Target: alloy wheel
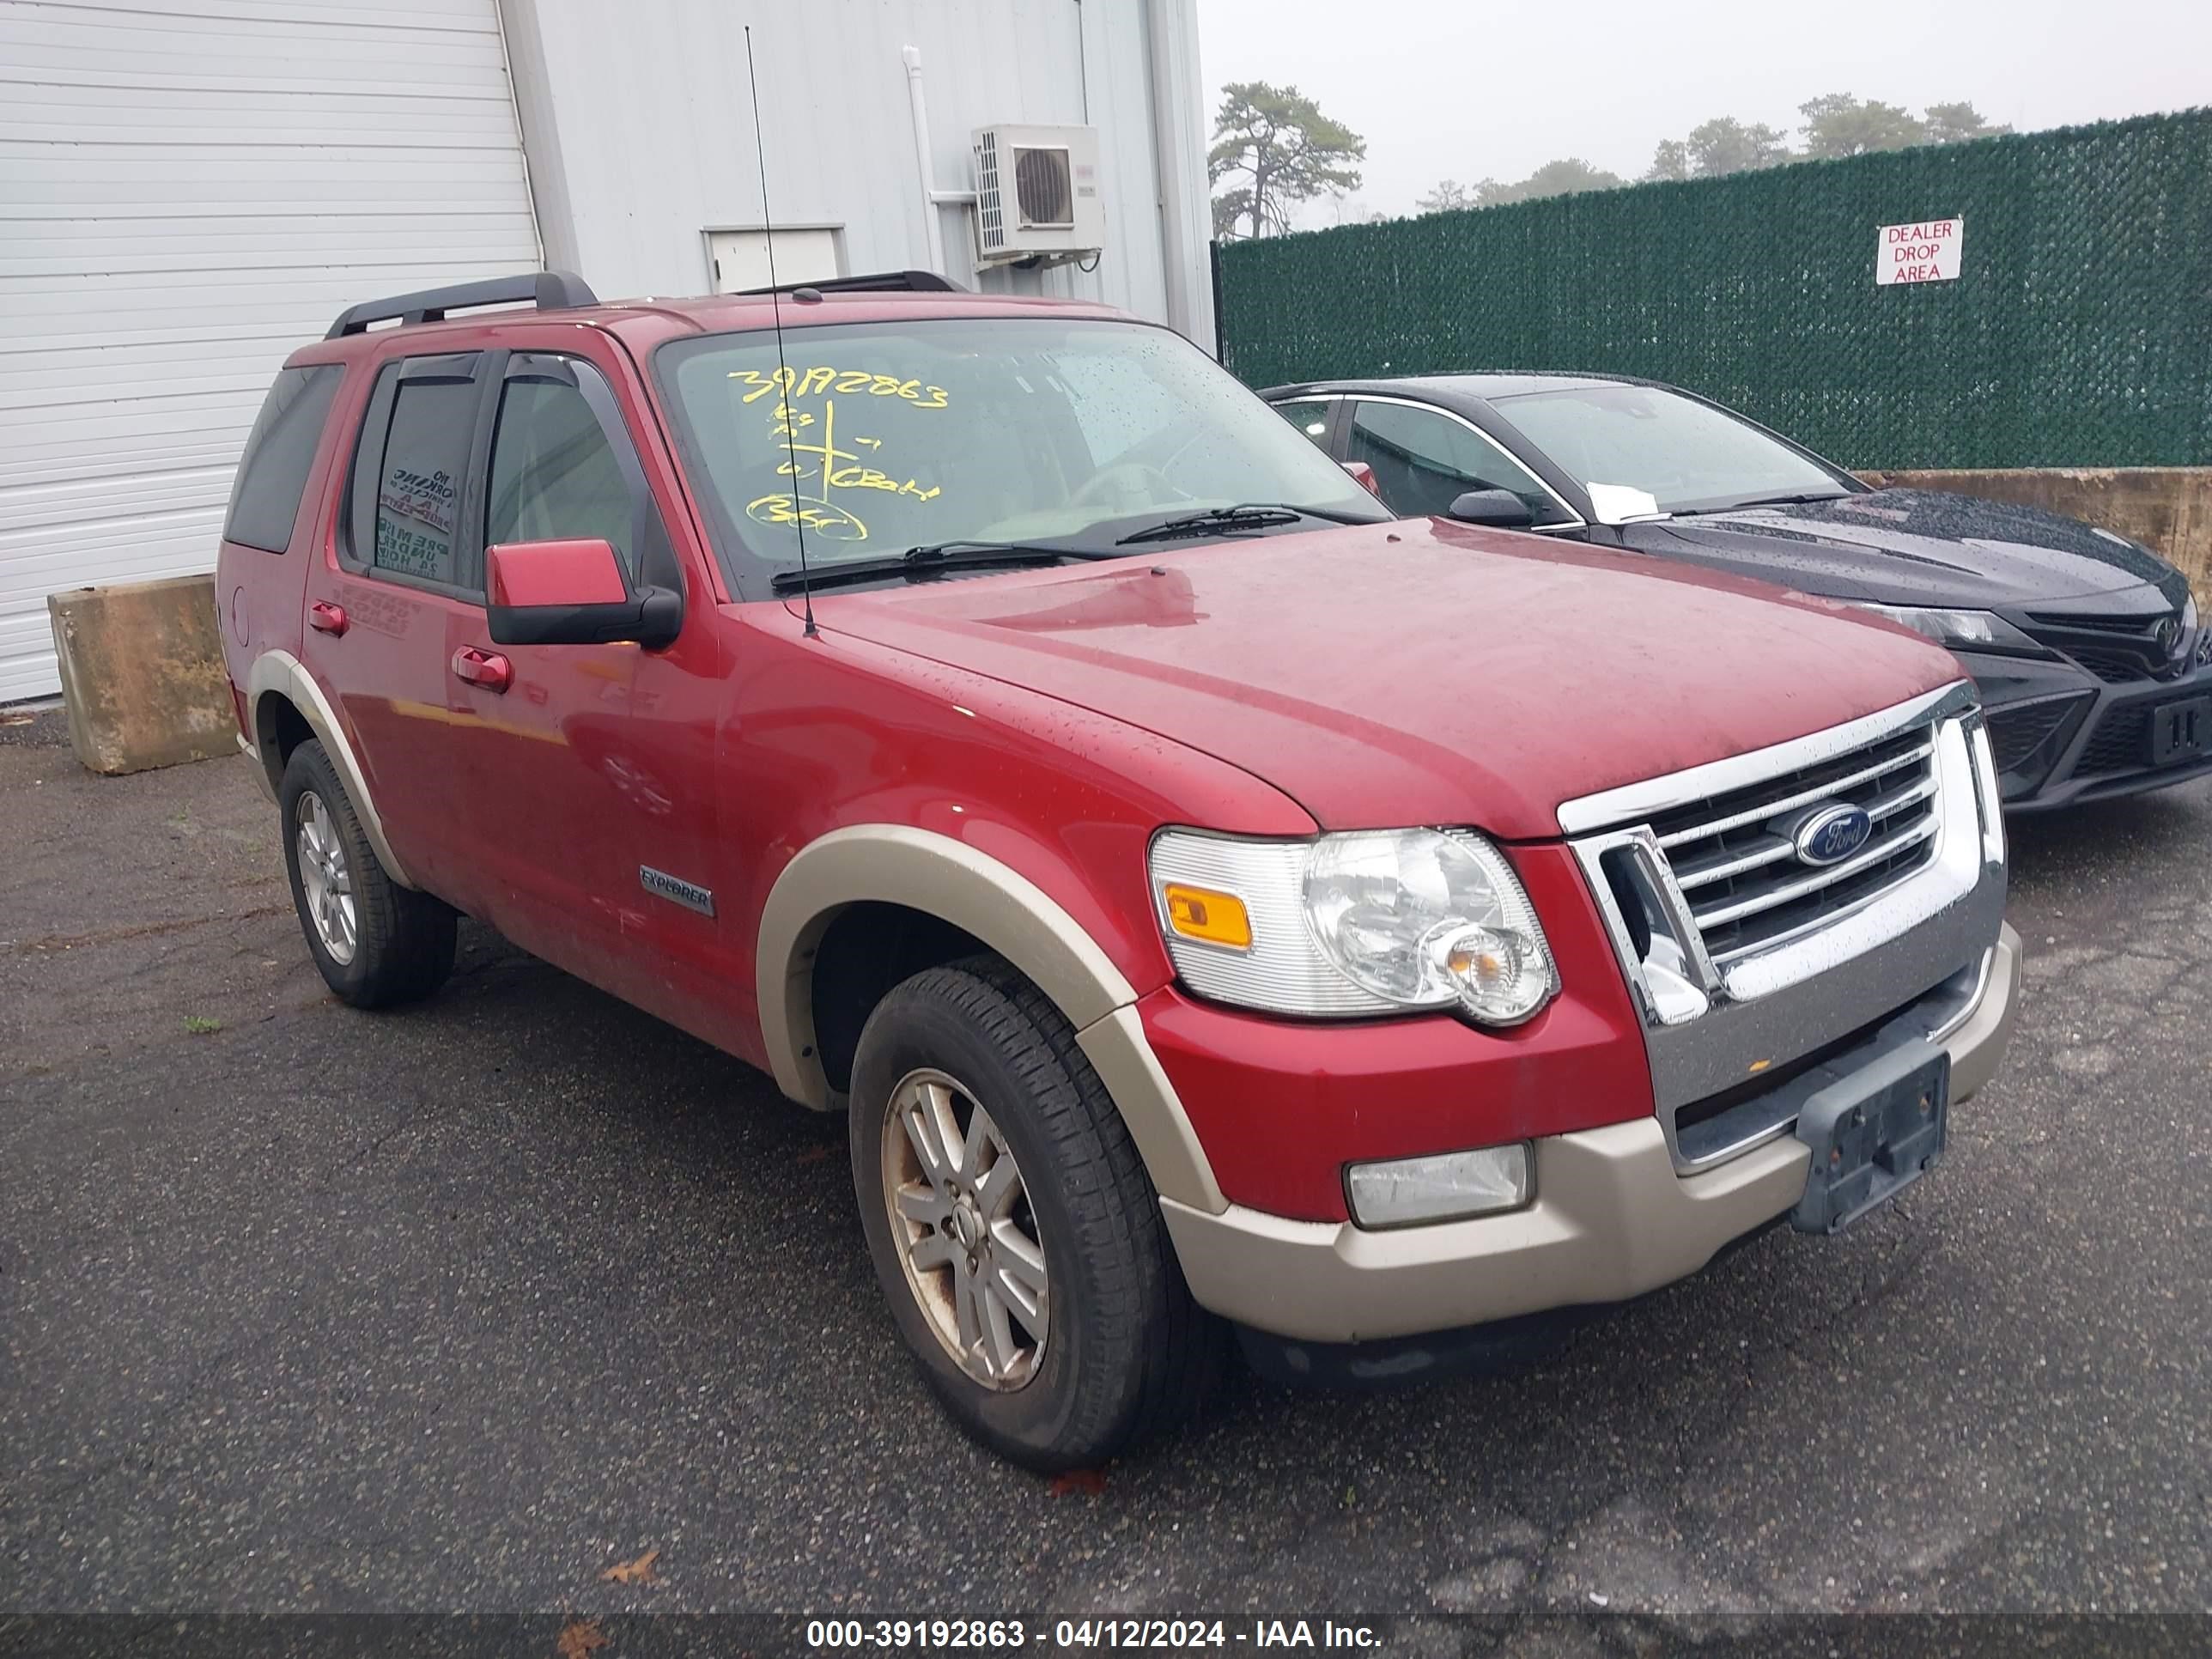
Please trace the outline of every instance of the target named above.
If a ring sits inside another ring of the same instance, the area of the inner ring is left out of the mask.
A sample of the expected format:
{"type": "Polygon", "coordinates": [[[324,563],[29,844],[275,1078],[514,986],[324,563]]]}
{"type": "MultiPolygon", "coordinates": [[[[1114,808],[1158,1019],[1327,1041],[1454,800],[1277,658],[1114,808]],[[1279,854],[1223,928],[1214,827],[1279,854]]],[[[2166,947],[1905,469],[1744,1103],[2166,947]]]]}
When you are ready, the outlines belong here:
{"type": "Polygon", "coordinates": [[[357,917],[345,847],[331,812],[317,793],[309,789],[299,794],[295,809],[296,857],[308,920],[326,953],[341,966],[351,963],[358,944],[357,917]]]}
{"type": "Polygon", "coordinates": [[[884,1200],[907,1282],[937,1339],[970,1379],[999,1392],[1017,1390],[1035,1378],[1046,1346],[1050,1319],[1047,1266],[1038,1225],[1019,1167],[1001,1131],[967,1087],[943,1072],[925,1068],[908,1073],[891,1091],[881,1134],[884,1200]]]}

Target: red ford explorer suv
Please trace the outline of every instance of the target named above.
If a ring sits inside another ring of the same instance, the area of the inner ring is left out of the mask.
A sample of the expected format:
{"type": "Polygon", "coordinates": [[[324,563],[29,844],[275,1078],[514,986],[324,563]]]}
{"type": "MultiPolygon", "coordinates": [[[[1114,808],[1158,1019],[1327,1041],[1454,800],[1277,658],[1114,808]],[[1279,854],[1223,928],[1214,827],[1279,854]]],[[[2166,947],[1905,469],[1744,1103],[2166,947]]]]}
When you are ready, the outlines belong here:
{"type": "Polygon", "coordinates": [[[912,276],[699,301],[599,304],[576,278],[550,273],[356,306],[278,375],[241,466],[221,553],[219,602],[244,743],[275,800],[307,949],[338,996],[366,1008],[427,995],[450,971],[458,915],[766,1070],[794,1102],[847,1114],[860,1223],[896,1323],[953,1416],[985,1443],[1035,1468],[1091,1463],[1191,1406],[1231,1333],[1279,1375],[1414,1375],[1464,1352],[1471,1327],[1650,1291],[1771,1222],[1832,1231],[1923,1172],[2002,1049],[2017,982],[1995,780],[1974,695],[1947,653],[1907,632],[1731,577],[1437,520],[1393,522],[1375,498],[1182,337],[1096,306],[969,295],[912,276]]]}

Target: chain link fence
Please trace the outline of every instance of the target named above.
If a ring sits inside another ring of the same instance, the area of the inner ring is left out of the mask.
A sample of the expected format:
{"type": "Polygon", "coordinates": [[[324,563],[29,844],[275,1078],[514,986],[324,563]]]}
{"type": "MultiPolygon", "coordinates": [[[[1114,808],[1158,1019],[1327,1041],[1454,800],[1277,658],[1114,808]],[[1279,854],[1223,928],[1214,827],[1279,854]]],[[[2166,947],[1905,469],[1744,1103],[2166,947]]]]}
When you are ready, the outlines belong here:
{"type": "Polygon", "coordinates": [[[1740,410],[1838,461],[1858,468],[2130,466],[2212,465],[2212,109],[1778,168],[1708,180],[1655,184],[1219,246],[1217,278],[1224,361],[1248,383],[1502,368],[1590,371],[1650,377],[1686,386],[1740,410]],[[1963,220],[1959,279],[1876,287],[1877,228],[1954,217],[1963,220]]]}

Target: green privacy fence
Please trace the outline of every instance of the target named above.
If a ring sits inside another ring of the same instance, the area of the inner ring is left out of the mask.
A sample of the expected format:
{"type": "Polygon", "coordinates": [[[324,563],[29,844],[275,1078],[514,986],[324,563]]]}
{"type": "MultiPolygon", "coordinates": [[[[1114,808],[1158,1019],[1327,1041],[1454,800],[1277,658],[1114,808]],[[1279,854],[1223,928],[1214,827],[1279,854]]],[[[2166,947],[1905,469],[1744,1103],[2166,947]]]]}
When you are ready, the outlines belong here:
{"type": "Polygon", "coordinates": [[[1745,411],[1843,464],[1863,468],[2212,465],[2212,111],[2199,112],[1782,167],[1711,180],[1650,185],[1221,246],[1218,297],[1224,362],[1248,383],[1489,368],[1587,370],[1653,377],[1689,387],[1745,411]],[[1962,221],[1959,279],[1876,287],[1878,228],[1954,217],[1962,221]]]}

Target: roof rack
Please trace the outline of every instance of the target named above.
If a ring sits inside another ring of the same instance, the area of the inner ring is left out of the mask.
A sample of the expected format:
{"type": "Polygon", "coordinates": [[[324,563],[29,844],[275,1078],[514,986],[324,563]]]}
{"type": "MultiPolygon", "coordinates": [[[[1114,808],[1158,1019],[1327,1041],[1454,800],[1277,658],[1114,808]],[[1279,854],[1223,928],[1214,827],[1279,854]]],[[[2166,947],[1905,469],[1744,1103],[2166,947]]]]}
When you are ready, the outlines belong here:
{"type": "Polygon", "coordinates": [[[969,292],[964,288],[937,272],[915,270],[906,270],[785,283],[738,291],[745,296],[793,293],[802,289],[823,293],[878,292],[969,292]]]}
{"type": "Polygon", "coordinates": [[[450,310],[533,301],[539,311],[596,305],[598,297],[580,276],[567,271],[548,270],[420,291],[357,304],[342,313],[325,336],[329,340],[365,331],[373,323],[396,320],[403,325],[443,320],[450,310]]]}

